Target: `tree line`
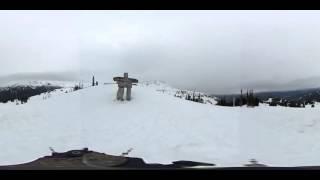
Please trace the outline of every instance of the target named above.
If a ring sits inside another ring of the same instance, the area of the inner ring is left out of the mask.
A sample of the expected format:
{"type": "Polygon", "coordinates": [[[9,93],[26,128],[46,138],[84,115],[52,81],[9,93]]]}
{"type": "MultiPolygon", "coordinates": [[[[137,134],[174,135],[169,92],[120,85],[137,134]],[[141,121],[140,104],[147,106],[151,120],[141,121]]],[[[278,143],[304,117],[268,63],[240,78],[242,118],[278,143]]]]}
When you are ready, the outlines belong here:
{"type": "Polygon", "coordinates": [[[16,87],[11,87],[3,88],[0,92],[0,102],[2,103],[6,103],[10,101],[13,102],[16,100],[21,102],[21,104],[26,103],[31,96],[39,95],[45,92],[50,92],[56,89],[60,89],[62,87],[56,86],[38,86],[34,87],[24,86],[20,86],[16,87]]]}
{"type": "Polygon", "coordinates": [[[181,91],[177,91],[174,96],[177,97],[181,98],[185,98],[187,100],[200,103],[204,103],[203,95],[200,93],[194,93],[196,92],[188,93],[190,92],[179,90],[181,91]]]}
{"type": "Polygon", "coordinates": [[[224,96],[219,98],[217,104],[215,105],[226,106],[241,106],[246,105],[249,107],[259,106],[260,101],[259,98],[254,95],[254,92],[251,88],[249,91],[249,88],[244,96],[242,88],[240,94],[237,98],[237,96],[233,96],[230,100],[230,98],[228,99],[224,96]]]}

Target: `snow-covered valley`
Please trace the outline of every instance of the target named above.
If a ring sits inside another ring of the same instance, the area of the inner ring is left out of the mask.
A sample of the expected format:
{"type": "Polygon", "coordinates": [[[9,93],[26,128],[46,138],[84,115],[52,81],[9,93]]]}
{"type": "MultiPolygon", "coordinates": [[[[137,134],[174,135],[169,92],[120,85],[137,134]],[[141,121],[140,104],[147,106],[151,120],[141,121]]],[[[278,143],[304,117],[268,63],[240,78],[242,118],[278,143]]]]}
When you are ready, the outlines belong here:
{"type": "Polygon", "coordinates": [[[253,108],[216,106],[209,103],[205,104],[197,103],[172,96],[176,89],[158,84],[148,85],[144,83],[133,87],[132,94],[132,101],[116,101],[117,85],[113,84],[90,87],[68,93],[64,92],[70,87],[52,92],[50,98],[43,99],[43,95],[31,97],[27,104],[19,105],[12,103],[0,104],[0,146],[2,150],[0,154],[0,165],[18,164],[32,161],[50,153],[49,146],[58,151],[65,151],[87,147],[91,149],[109,154],[118,155],[131,149],[129,156],[142,157],[147,163],[161,163],[166,164],[179,160],[186,160],[213,163],[219,166],[242,166],[248,163],[251,159],[255,159],[259,162],[270,166],[293,166],[320,165],[320,144],[317,143],[320,138],[320,106],[303,108],[273,107],[262,105],[253,108]]]}

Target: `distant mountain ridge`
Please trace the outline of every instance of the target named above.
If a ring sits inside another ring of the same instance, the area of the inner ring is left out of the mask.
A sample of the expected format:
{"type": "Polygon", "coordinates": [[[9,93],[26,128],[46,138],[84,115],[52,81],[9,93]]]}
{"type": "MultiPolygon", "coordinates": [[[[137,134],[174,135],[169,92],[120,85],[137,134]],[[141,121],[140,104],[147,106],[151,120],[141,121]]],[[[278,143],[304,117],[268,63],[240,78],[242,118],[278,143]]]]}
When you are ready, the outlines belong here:
{"type": "MultiPolygon", "coordinates": [[[[316,88],[309,88],[296,90],[280,91],[273,91],[257,92],[253,94],[260,99],[260,100],[265,101],[271,98],[285,99],[291,101],[309,101],[320,102],[320,87],[316,88]]],[[[234,96],[240,96],[240,92],[239,94],[219,95],[212,95],[210,96],[215,96],[221,98],[221,97],[225,97],[227,100],[231,100],[234,96]]],[[[246,91],[244,89],[243,94],[246,95],[246,91]]]]}

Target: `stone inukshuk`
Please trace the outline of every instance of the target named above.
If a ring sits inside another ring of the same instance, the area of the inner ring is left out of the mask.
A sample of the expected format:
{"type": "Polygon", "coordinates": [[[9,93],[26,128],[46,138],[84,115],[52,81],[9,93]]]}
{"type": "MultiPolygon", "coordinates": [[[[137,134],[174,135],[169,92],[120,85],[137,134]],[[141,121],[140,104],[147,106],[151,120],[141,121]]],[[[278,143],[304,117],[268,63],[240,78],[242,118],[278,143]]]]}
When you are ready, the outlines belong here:
{"type": "Polygon", "coordinates": [[[128,78],[128,73],[124,73],[124,77],[114,77],[113,80],[117,82],[118,86],[117,96],[117,100],[121,100],[122,101],[124,100],[123,95],[124,97],[124,88],[126,88],[126,100],[130,101],[131,99],[131,92],[132,84],[134,83],[138,83],[138,80],[133,78],[128,78]]]}

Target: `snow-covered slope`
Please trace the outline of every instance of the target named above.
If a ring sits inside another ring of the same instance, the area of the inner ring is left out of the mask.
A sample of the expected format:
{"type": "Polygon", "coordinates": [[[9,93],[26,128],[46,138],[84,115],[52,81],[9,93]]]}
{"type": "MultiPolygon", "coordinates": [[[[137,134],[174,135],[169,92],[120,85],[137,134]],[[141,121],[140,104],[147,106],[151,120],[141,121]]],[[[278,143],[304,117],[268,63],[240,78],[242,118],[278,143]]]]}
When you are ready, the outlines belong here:
{"type": "Polygon", "coordinates": [[[185,99],[187,94],[189,94],[191,97],[194,93],[196,97],[197,96],[200,94],[201,94],[203,100],[204,100],[203,104],[215,105],[217,102],[216,98],[211,97],[201,92],[188,90],[182,90],[175,88],[172,87],[165,82],[163,81],[144,81],[139,84],[139,86],[151,88],[155,89],[155,90],[164,94],[168,94],[178,98],[185,99]]]}
{"type": "Polygon", "coordinates": [[[174,97],[172,94],[159,91],[154,87],[150,87],[143,84],[133,87],[132,94],[133,100],[121,102],[115,100],[117,86],[112,84],[86,88],[78,91],[67,93],[60,91],[53,92],[51,97],[45,100],[41,95],[33,97],[25,104],[17,106],[12,103],[0,104],[0,147],[2,147],[0,155],[0,165],[23,163],[31,161],[50,153],[49,147],[53,147],[57,152],[86,147],[90,149],[115,155],[119,155],[132,147],[132,151],[129,155],[143,158],[147,163],[170,163],[177,160],[187,160],[214,163],[218,166],[241,166],[248,163],[249,159],[256,159],[259,163],[282,166],[315,165],[320,165],[320,144],[316,142],[320,139],[320,108],[305,108],[301,109],[280,107],[261,106],[254,108],[213,106],[194,102],[174,97]]]}

